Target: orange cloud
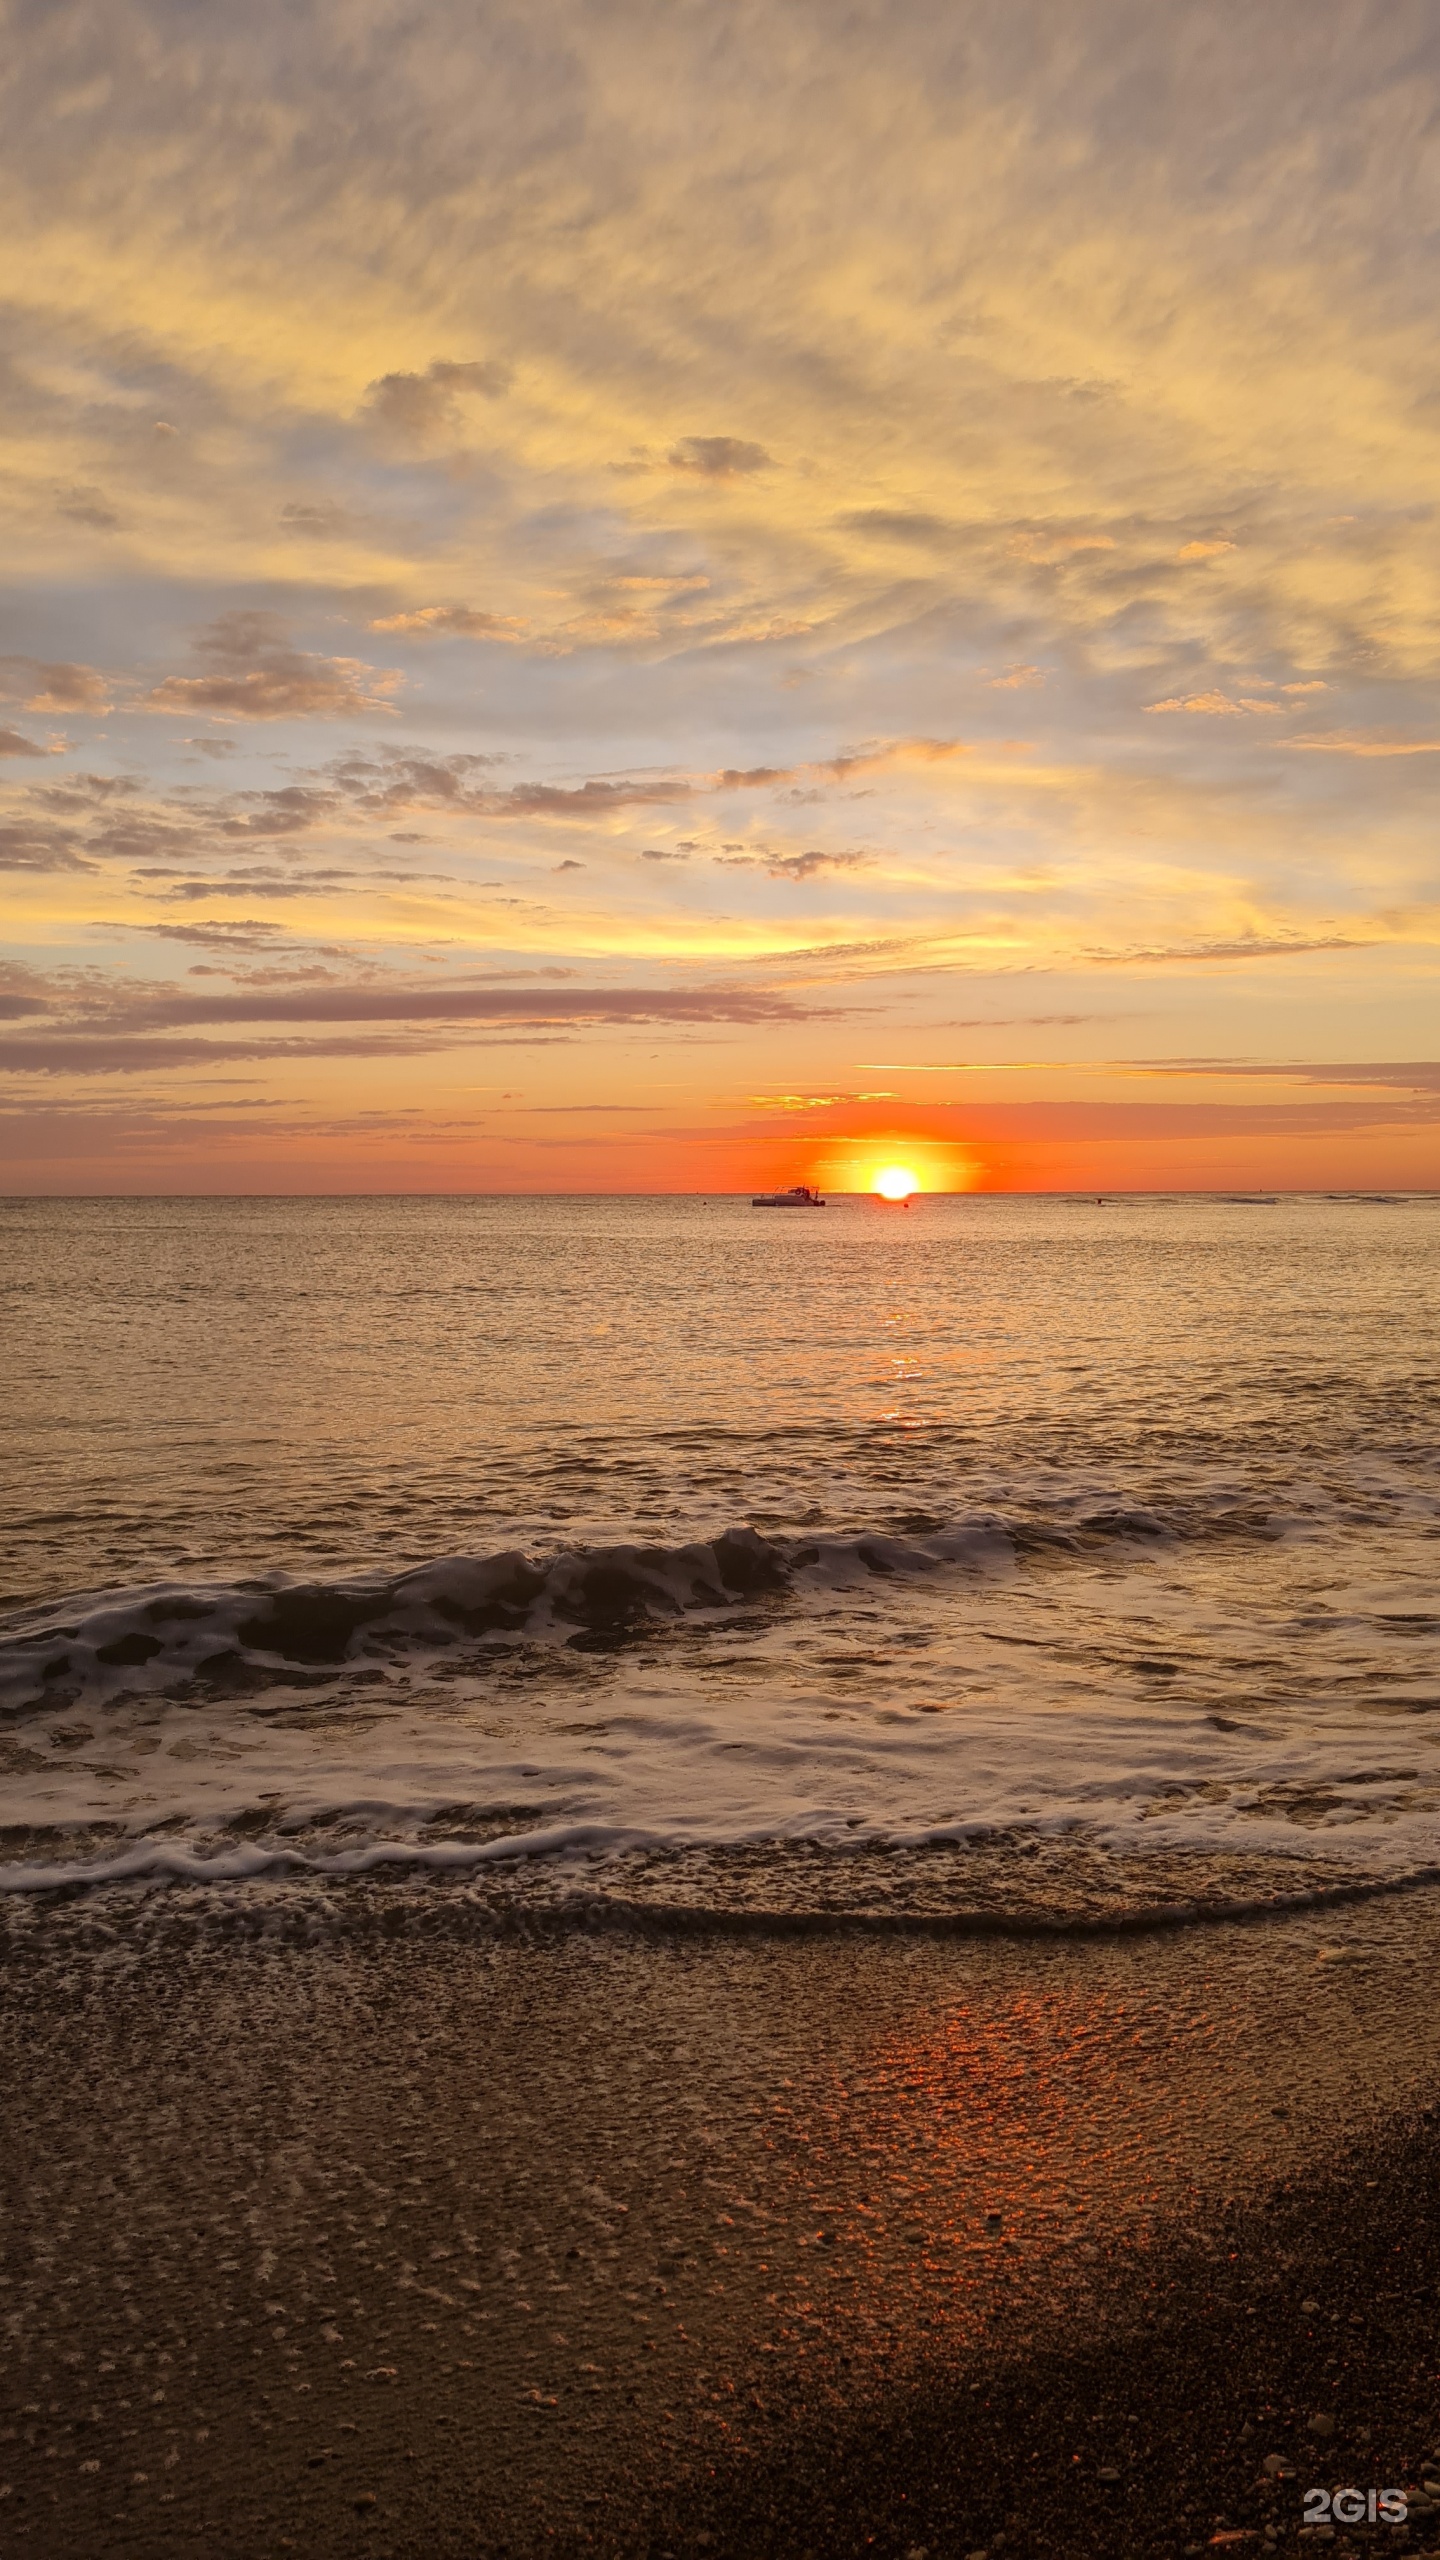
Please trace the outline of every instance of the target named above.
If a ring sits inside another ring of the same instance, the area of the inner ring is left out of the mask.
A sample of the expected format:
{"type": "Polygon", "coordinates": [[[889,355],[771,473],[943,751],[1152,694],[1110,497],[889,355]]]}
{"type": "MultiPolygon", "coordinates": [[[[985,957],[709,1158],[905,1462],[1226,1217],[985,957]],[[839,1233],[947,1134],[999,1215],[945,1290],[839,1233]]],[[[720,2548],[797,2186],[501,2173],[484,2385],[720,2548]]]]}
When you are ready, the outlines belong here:
{"type": "Polygon", "coordinates": [[[1369,738],[1337,735],[1326,737],[1298,738],[1287,742],[1294,747],[1306,751],[1362,758],[1390,758],[1440,753],[1440,740],[1369,738]]]}
{"type": "Polygon", "coordinates": [[[367,628],[377,632],[414,636],[434,634],[512,640],[522,635],[526,627],[523,621],[460,605],[432,605],[371,620],[367,628]]]}
{"type": "Polygon", "coordinates": [[[1143,706],[1149,715],[1180,712],[1214,716],[1273,715],[1278,714],[1280,706],[1250,695],[1234,700],[1217,689],[1184,697],[1171,697],[1143,706]]]}
{"type": "Polygon", "coordinates": [[[111,682],[91,666],[72,662],[47,661],[22,655],[0,656],[0,693],[9,698],[22,698],[27,710],[45,713],[75,712],[102,716],[111,707],[111,682]]]}
{"type": "Polygon", "coordinates": [[[1037,528],[1022,530],[1012,536],[1009,546],[1012,555],[1041,566],[1056,565],[1065,558],[1089,551],[1114,551],[1117,546],[1113,536],[1096,532],[1065,534],[1037,528]]]}

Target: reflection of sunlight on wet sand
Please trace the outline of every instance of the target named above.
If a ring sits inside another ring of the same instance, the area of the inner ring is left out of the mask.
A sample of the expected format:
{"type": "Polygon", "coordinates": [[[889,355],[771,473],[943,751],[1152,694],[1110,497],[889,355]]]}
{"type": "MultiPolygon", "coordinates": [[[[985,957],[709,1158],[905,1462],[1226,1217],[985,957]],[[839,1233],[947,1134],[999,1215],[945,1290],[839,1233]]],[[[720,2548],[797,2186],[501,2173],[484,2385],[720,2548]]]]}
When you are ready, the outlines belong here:
{"type": "Polygon", "coordinates": [[[1291,2086],[1305,2071],[1304,2043],[1267,2038],[1264,2057],[1237,2055],[1203,1996],[1169,2011],[1163,1997],[1064,1985],[920,2014],[872,2046],[812,2104],[776,2106],[775,2149],[788,2152],[799,2190],[795,2239],[806,2280],[795,2313],[829,2329],[834,2347],[885,2362],[946,2343],[964,2353],[995,2327],[1014,2334],[1084,2315],[1095,2259],[1138,2268],[1160,2231],[1191,2236],[1194,2217],[1245,2172],[1278,2171],[1290,2149],[1291,2086]]]}
{"type": "MultiPolygon", "coordinates": [[[[509,2548],[591,2550],[592,2501],[640,2478],[687,2482],[754,2453],[781,2464],[836,2411],[849,2429],[904,2422],[912,2391],[1024,2390],[1023,2352],[1088,2348],[1101,2334],[1138,2363],[1184,2256],[1244,2313],[1251,2269],[1229,2260],[1222,2202],[1259,2202],[1395,2107],[1432,2102],[1439,2043],[1440,1895],[1423,1893],[1258,1924],[984,1942],[823,1930],[485,1937],[457,1907],[453,1941],[433,1935],[438,1898],[376,1893],[331,1942],[262,1946],[264,1913],[241,1914],[197,1956],[165,1896],[113,1896],[104,1907],[76,1900],[47,1913],[15,1954],[25,1992],[1,2055],[30,2144],[4,2231],[18,2278],[7,2301],[18,2353],[39,2376],[58,2370],[49,2244],[70,2231],[63,2335],[95,2343],[194,2325],[198,2391],[234,2370],[237,2307],[277,2389],[266,2409],[311,2412],[288,2454],[301,2478],[326,2405],[354,2412],[351,2377],[373,2364],[450,2422],[482,2430],[487,2483],[508,2512],[586,2531],[509,2548]],[[213,2237],[243,2216],[254,2250],[217,2297],[213,2237]],[[306,2310],[267,2338],[257,2314],[287,2267],[306,2310]],[[40,2017],[56,2067],[26,2075],[20,2041],[40,2017]],[[116,2243],[135,2284],[115,2294],[116,2243]],[[235,2124],[260,2128],[237,2159],[235,2124]]],[[[1304,2260],[1284,2259],[1296,2299],[1311,2290],[1304,2260]]],[[[91,2391],[60,2364],[54,2390],[91,2391]]],[[[726,2549],[793,2550],[764,2538],[726,2549]]]]}

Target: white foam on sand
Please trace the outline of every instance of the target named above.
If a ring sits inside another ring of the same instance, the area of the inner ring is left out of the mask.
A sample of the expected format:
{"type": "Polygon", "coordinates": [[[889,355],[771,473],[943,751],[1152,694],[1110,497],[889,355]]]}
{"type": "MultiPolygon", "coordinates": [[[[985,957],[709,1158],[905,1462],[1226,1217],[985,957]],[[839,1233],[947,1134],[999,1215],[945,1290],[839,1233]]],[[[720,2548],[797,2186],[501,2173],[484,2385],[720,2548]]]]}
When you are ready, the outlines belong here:
{"type": "Polygon", "coordinates": [[[1226,1731],[1169,1707],[1141,1710],[835,1702],[827,1692],[730,1696],[721,1708],[656,1675],[632,1674],[576,1732],[573,1699],[529,1703],[524,1736],[494,1726],[493,1700],[449,1698],[439,1727],[412,1697],[382,1712],[365,1696],[352,1721],[334,1704],[318,1726],[233,1726],[169,1710],[105,1762],[59,1755],[8,1779],[9,1823],[31,1825],[35,1850],[0,1865],[0,1889],[20,1891],[140,1875],[229,1882],[268,1871],[350,1877],[396,1862],[445,1872],[531,1858],[593,1861],[624,1852],[803,1841],[838,1848],[1074,1833],[1127,1856],[1161,1850],[1315,1857],[1408,1873],[1432,1859],[1440,1794],[1440,1749],[1376,1766],[1372,1737],[1343,1720],[1325,1734],[1226,1731]]]}

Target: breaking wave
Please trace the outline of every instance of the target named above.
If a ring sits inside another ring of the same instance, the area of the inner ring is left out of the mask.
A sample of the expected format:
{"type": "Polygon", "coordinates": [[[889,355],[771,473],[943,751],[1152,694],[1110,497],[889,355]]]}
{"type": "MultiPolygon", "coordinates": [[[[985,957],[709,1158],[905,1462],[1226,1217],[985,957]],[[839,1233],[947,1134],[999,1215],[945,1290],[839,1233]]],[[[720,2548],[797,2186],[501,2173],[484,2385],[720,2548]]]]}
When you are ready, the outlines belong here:
{"type": "Polygon", "coordinates": [[[781,1598],[788,1593],[933,1574],[947,1566],[1002,1566],[1022,1555],[1089,1553],[1118,1542],[1149,1549],[1200,1536],[1276,1538],[1285,1526],[1263,1511],[1233,1507],[1166,1516],[1145,1507],[1100,1504],[1065,1524],[980,1514],[902,1536],[876,1531],[850,1536],[773,1539],[748,1526],[677,1546],[615,1544],[534,1559],[514,1550],[487,1557],[450,1556],[392,1575],[364,1574],[313,1581],[274,1575],[231,1583],[170,1581],[124,1592],[82,1595],[23,1614],[0,1638],[0,1712],[12,1717],[43,1707],[102,1702],[118,1693],[213,1698],[479,1640],[519,1638],[592,1650],[618,1648],[686,1614],[781,1598]]]}

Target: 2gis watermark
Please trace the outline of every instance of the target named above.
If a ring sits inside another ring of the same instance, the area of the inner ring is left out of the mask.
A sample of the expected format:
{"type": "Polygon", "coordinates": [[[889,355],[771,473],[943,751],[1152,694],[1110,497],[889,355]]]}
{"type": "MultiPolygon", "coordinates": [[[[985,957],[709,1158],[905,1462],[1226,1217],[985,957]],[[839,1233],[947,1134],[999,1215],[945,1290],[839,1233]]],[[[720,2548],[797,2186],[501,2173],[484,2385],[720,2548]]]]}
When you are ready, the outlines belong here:
{"type": "Polygon", "coordinates": [[[1370,2524],[1405,2525],[1409,2515],[1409,2496],[1401,2488],[1367,2489],[1343,2486],[1332,2490],[1316,2487],[1304,2492],[1303,2528],[1319,2528],[1321,2539],[1335,2526],[1370,2524]]]}

